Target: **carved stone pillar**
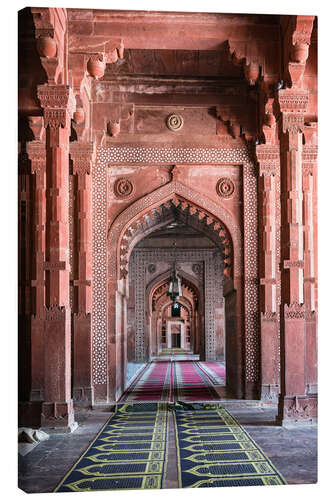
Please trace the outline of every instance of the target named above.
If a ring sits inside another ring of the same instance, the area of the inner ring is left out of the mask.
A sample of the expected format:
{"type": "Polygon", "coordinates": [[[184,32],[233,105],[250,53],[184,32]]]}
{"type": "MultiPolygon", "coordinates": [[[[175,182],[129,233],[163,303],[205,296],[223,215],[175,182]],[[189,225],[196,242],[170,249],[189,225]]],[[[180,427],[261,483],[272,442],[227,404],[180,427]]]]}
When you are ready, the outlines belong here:
{"type": "Polygon", "coordinates": [[[75,427],[73,407],[71,396],[71,315],[69,297],[69,199],[69,151],[70,121],[75,105],[75,100],[70,88],[65,85],[46,85],[39,86],[37,94],[44,112],[44,123],[46,130],[46,219],[45,242],[45,260],[44,264],[45,276],[44,340],[44,401],[42,407],[42,427],[65,428],[71,430],[75,427]]]}
{"type": "Polygon", "coordinates": [[[278,146],[266,144],[257,146],[256,151],[259,167],[259,184],[261,205],[261,225],[262,229],[261,240],[261,278],[260,283],[263,288],[261,300],[262,305],[261,322],[261,400],[272,401],[277,401],[279,390],[279,325],[277,282],[277,228],[276,219],[277,189],[280,160],[280,152],[278,146]]]}
{"type": "MultiPolygon", "coordinates": [[[[18,372],[20,409],[19,414],[21,424],[25,425],[23,415],[29,417],[31,406],[24,403],[30,399],[31,385],[30,383],[31,373],[30,337],[31,333],[31,282],[32,277],[31,262],[33,253],[31,236],[33,223],[31,219],[32,191],[32,176],[30,173],[28,156],[24,147],[24,143],[19,143],[19,148],[18,165],[19,169],[18,190],[18,306],[19,321],[18,326],[18,372]]],[[[36,412],[40,414],[40,410],[37,408],[36,412]]]]}
{"type": "Polygon", "coordinates": [[[205,262],[205,334],[205,338],[204,349],[205,347],[204,357],[200,356],[200,359],[203,359],[207,361],[214,360],[216,359],[216,346],[215,323],[215,285],[216,279],[214,266],[214,262],[213,258],[208,258],[205,262]]]}
{"type": "Polygon", "coordinates": [[[304,126],[304,115],[306,111],[308,99],[307,91],[287,89],[279,91],[279,102],[282,115],[282,131],[284,135],[281,139],[282,149],[281,153],[282,163],[282,244],[281,252],[282,260],[282,293],[283,335],[281,363],[281,391],[279,399],[278,423],[284,423],[291,420],[303,420],[315,416],[316,410],[316,403],[314,399],[306,396],[305,375],[306,368],[304,352],[305,348],[305,308],[303,294],[304,279],[303,218],[302,156],[302,133],[304,126]]]}
{"type": "Polygon", "coordinates": [[[316,209],[317,197],[317,188],[316,184],[317,178],[316,164],[317,158],[317,147],[303,147],[303,172],[304,220],[304,302],[306,310],[305,319],[306,341],[306,349],[305,353],[306,365],[306,393],[317,393],[317,299],[316,295],[317,273],[316,245],[317,229],[317,213],[316,209]]]}
{"type": "Polygon", "coordinates": [[[74,338],[73,397],[76,404],[92,404],[93,397],[92,392],[91,327],[91,285],[92,263],[91,193],[91,164],[93,160],[94,152],[93,144],[87,143],[75,143],[70,143],[70,151],[73,167],[75,201],[73,222],[74,230],[73,260],[75,264],[73,272],[74,280],[74,313],[73,317],[74,325],[74,338]]]}
{"type": "Polygon", "coordinates": [[[46,215],[46,148],[45,143],[38,141],[31,141],[27,146],[27,151],[31,164],[31,172],[34,178],[34,216],[33,223],[34,247],[32,268],[34,278],[30,285],[35,289],[34,312],[31,319],[31,380],[30,401],[44,401],[44,321],[45,299],[45,272],[44,268],[45,256],[45,237],[46,215]]]}

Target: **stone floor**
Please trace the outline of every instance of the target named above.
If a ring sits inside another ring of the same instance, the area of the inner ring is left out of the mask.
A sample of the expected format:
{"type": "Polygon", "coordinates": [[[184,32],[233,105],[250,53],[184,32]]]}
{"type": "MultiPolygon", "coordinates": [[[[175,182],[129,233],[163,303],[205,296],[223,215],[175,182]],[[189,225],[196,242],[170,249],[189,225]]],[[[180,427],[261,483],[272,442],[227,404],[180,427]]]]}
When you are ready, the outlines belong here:
{"type": "MultiPolygon", "coordinates": [[[[289,484],[308,484],[317,482],[317,428],[315,424],[290,428],[275,426],[276,407],[261,407],[258,403],[234,402],[225,402],[225,406],[258,444],[284,477],[289,484]]],[[[108,411],[89,410],[78,412],[76,418],[79,424],[78,430],[71,434],[53,434],[48,441],[42,442],[25,456],[19,456],[19,487],[26,492],[49,492],[53,490],[60,480],[88,446],[110,415],[108,411]]],[[[167,476],[166,483],[166,488],[177,488],[176,452],[173,420],[170,413],[170,423],[167,476]]]]}

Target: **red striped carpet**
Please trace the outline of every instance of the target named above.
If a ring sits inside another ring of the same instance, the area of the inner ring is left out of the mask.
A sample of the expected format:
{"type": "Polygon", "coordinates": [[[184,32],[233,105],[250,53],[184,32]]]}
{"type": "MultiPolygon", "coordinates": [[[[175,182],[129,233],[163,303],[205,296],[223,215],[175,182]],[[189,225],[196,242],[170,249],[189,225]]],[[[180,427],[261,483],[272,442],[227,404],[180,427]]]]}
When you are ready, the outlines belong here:
{"type": "Polygon", "coordinates": [[[171,401],[211,401],[219,399],[219,396],[215,390],[213,378],[208,376],[196,361],[159,361],[157,362],[152,362],[137,376],[123,395],[120,400],[121,402],[128,401],[171,401]]]}
{"type": "Polygon", "coordinates": [[[161,361],[157,363],[152,362],[137,376],[120,399],[121,402],[126,401],[172,401],[173,393],[173,363],[166,361],[161,361]]]}
{"type": "Polygon", "coordinates": [[[226,382],[226,376],[225,365],[221,362],[212,361],[210,362],[199,362],[198,364],[199,370],[200,368],[214,385],[224,386],[226,382]]]}
{"type": "Polygon", "coordinates": [[[175,363],[174,386],[174,392],[175,400],[184,401],[207,401],[220,399],[214,388],[210,380],[206,376],[203,371],[198,368],[198,363],[194,361],[175,363]]]}

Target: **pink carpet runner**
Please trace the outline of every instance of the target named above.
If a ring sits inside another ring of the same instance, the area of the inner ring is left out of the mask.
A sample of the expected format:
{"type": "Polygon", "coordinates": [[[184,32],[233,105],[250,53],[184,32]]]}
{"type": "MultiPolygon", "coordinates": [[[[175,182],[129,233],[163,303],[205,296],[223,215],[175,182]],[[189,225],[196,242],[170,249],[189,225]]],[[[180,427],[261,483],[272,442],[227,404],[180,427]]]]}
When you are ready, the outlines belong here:
{"type": "Polygon", "coordinates": [[[120,402],[129,401],[173,401],[173,363],[166,361],[161,361],[157,363],[150,363],[134,380],[121,398],[120,402]]]}
{"type": "Polygon", "coordinates": [[[226,374],[225,367],[224,363],[213,361],[209,362],[199,362],[198,364],[199,370],[200,368],[214,385],[224,386],[226,383],[226,374]]]}
{"type": "Polygon", "coordinates": [[[206,376],[203,371],[198,368],[198,363],[191,361],[189,362],[183,362],[175,363],[174,384],[174,394],[175,400],[182,401],[207,401],[219,399],[219,396],[215,390],[210,380],[206,376]]]}
{"type": "MultiPolygon", "coordinates": [[[[150,401],[210,401],[219,399],[219,396],[215,390],[213,385],[221,385],[214,382],[214,376],[207,372],[200,366],[202,364],[195,361],[159,361],[149,363],[142,372],[140,372],[120,399],[121,402],[128,401],[135,401],[139,402],[150,401]]],[[[216,369],[220,370],[220,366],[216,369]]]]}

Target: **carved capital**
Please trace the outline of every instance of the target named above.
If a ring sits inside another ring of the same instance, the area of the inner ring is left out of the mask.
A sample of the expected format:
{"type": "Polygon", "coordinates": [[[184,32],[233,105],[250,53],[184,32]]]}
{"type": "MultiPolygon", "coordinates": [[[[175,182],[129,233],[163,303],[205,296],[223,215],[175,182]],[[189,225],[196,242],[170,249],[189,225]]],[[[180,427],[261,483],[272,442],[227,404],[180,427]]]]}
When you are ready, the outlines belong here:
{"type": "Polygon", "coordinates": [[[73,162],[73,174],[80,175],[90,174],[91,170],[91,166],[93,159],[95,151],[93,143],[81,143],[72,142],[70,145],[70,156],[73,162]]]}
{"type": "Polygon", "coordinates": [[[57,304],[52,304],[51,306],[47,307],[44,308],[44,317],[46,321],[63,321],[65,318],[66,313],[66,309],[64,306],[60,306],[57,304]]]}
{"type": "Polygon", "coordinates": [[[266,311],[263,313],[261,313],[261,320],[267,322],[276,322],[278,321],[278,317],[276,312],[270,311],[266,311]]]}
{"type": "Polygon", "coordinates": [[[290,89],[279,90],[278,100],[281,112],[284,113],[292,113],[305,114],[307,110],[308,102],[309,98],[308,91],[303,90],[297,90],[297,91],[290,89]]]}
{"type": "Polygon", "coordinates": [[[306,146],[306,144],[303,148],[302,155],[302,161],[305,162],[316,162],[318,154],[318,147],[316,146],[306,146]]]}
{"type": "Polygon", "coordinates": [[[274,278],[261,278],[260,280],[260,284],[263,285],[276,285],[276,279],[274,278]]]}
{"type": "Polygon", "coordinates": [[[28,156],[31,162],[31,173],[36,174],[46,171],[46,153],[45,144],[39,141],[32,141],[28,142],[26,148],[28,156]]]}
{"type": "Polygon", "coordinates": [[[284,269],[297,268],[303,269],[304,267],[304,260],[295,260],[297,261],[289,260],[284,260],[283,265],[284,269]]]}
{"type": "Polygon", "coordinates": [[[295,302],[289,305],[287,304],[284,305],[284,316],[286,320],[297,319],[304,319],[305,317],[305,305],[303,304],[297,303],[295,302]]]}
{"type": "Polygon", "coordinates": [[[72,116],[76,106],[76,102],[71,87],[64,85],[40,85],[37,90],[37,94],[42,106],[44,109],[44,124],[46,129],[49,125],[51,128],[64,127],[62,128],[69,127],[69,121],[72,116]]]}
{"type": "Polygon", "coordinates": [[[256,154],[257,160],[259,164],[259,175],[268,176],[275,175],[276,171],[280,164],[280,151],[278,146],[276,147],[269,145],[260,145],[256,147],[256,154]]]}
{"type": "Polygon", "coordinates": [[[300,115],[292,113],[283,113],[282,116],[282,127],[283,133],[290,132],[288,133],[293,133],[302,132],[304,127],[304,115],[300,115]]]}
{"type": "Polygon", "coordinates": [[[303,163],[302,167],[303,175],[306,176],[312,176],[313,174],[313,164],[311,163],[303,163]]]}
{"type": "Polygon", "coordinates": [[[50,9],[45,7],[46,8],[31,7],[30,9],[32,14],[33,20],[35,27],[35,37],[38,38],[42,36],[48,36],[54,38],[54,27],[51,22],[50,9]]]}
{"type": "Polygon", "coordinates": [[[71,109],[74,111],[76,104],[75,98],[73,93],[71,87],[64,85],[49,85],[39,85],[37,90],[37,94],[43,108],[54,108],[71,109]]]}
{"type": "Polygon", "coordinates": [[[46,108],[44,112],[44,118],[45,128],[49,127],[52,128],[60,128],[60,127],[64,128],[69,127],[69,120],[67,115],[67,111],[64,109],[50,109],[46,108]]]}
{"type": "Polygon", "coordinates": [[[313,27],[313,23],[315,18],[314,16],[301,15],[297,17],[295,30],[292,36],[292,41],[293,45],[302,44],[310,45],[311,41],[311,36],[313,27]]]}
{"type": "Polygon", "coordinates": [[[54,262],[49,261],[45,261],[44,263],[43,261],[43,266],[42,266],[44,270],[54,271],[55,270],[65,270],[66,268],[66,262],[64,261],[52,261],[54,262]]]}

